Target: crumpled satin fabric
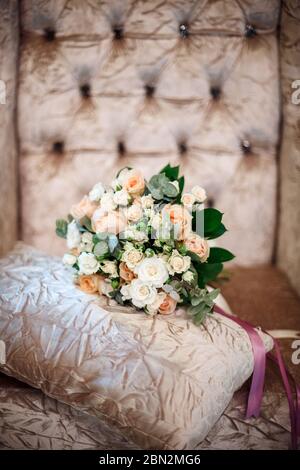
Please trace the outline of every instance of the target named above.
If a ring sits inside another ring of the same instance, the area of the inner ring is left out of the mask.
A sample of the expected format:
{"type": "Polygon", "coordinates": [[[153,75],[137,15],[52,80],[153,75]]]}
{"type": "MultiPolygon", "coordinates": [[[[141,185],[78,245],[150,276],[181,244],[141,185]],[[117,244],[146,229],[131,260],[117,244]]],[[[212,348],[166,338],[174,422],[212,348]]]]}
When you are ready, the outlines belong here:
{"type": "MultiPolygon", "coordinates": [[[[112,304],[101,298],[84,294],[72,283],[72,272],[63,266],[60,259],[41,254],[32,248],[19,244],[16,249],[0,262],[0,338],[5,342],[7,355],[6,364],[0,367],[3,372],[42,390],[45,394],[99,419],[114,432],[144,449],[193,449],[200,445],[228,405],[234,393],[251,374],[253,367],[253,357],[251,345],[246,332],[232,321],[217,314],[212,315],[201,327],[195,326],[182,309],[171,316],[157,316],[153,318],[112,304]]],[[[260,332],[267,350],[272,348],[272,339],[260,332]]]]}

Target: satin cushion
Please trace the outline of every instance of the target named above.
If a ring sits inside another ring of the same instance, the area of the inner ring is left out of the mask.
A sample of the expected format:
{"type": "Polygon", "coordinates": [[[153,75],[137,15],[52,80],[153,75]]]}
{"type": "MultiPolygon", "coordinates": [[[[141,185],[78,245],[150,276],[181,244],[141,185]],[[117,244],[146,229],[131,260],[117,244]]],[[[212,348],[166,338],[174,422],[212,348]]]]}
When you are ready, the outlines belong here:
{"type": "MultiPolygon", "coordinates": [[[[4,341],[6,349],[6,363],[0,366],[3,372],[42,390],[46,394],[101,419],[114,430],[132,440],[139,447],[147,449],[193,449],[202,441],[221,415],[235,392],[251,374],[254,366],[251,344],[245,332],[232,321],[217,314],[212,315],[201,328],[194,325],[182,309],[171,316],[148,317],[144,314],[122,308],[95,296],[84,294],[73,284],[72,272],[63,266],[59,258],[50,257],[22,244],[18,244],[14,251],[0,261],[0,339],[4,341]]],[[[272,339],[260,332],[267,350],[272,349],[272,339]]]]}

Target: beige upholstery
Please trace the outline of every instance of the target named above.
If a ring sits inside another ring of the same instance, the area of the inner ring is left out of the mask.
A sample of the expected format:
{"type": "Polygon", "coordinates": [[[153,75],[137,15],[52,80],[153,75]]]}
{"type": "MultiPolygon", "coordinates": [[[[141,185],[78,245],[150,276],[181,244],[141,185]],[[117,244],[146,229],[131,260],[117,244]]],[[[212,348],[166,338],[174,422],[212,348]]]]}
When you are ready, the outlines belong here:
{"type": "Polygon", "coordinates": [[[53,228],[56,217],[65,215],[72,203],[77,200],[98,180],[109,181],[121,166],[130,165],[142,168],[148,176],[168,162],[181,163],[188,185],[198,183],[207,187],[210,201],[223,211],[230,230],[222,242],[235,252],[239,265],[269,262],[272,256],[275,236],[276,182],[276,148],[278,141],[279,108],[277,27],[279,8],[279,1],[244,0],[237,2],[220,1],[158,0],[117,2],[113,1],[35,1],[23,0],[21,14],[22,34],[19,77],[19,121],[23,238],[27,242],[52,253],[60,253],[64,246],[55,236],[53,228]]]}

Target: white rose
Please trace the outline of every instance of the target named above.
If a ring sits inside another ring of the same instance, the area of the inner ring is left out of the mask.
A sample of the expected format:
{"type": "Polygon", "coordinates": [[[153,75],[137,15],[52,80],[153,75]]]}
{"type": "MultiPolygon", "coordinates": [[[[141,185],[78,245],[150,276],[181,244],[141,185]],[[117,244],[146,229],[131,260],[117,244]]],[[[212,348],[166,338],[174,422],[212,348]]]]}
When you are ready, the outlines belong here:
{"type": "Polygon", "coordinates": [[[95,184],[89,193],[89,199],[92,201],[99,201],[104,194],[105,193],[105,189],[102,184],[103,183],[98,183],[96,184],[95,184]]]}
{"type": "Polygon", "coordinates": [[[107,274],[111,277],[118,277],[118,275],[117,266],[115,261],[107,260],[102,262],[101,262],[100,266],[102,271],[106,274],[107,274]]]}
{"type": "Polygon", "coordinates": [[[75,220],[72,221],[72,222],[68,224],[67,231],[67,245],[69,249],[78,248],[81,240],[81,236],[75,220]]]}
{"type": "Polygon", "coordinates": [[[191,258],[188,256],[182,256],[177,250],[173,250],[172,254],[168,260],[167,267],[170,274],[173,275],[176,273],[182,273],[188,270],[190,266],[191,262],[191,258]]]}
{"type": "Polygon", "coordinates": [[[140,280],[144,282],[149,283],[157,287],[161,287],[166,282],[169,277],[168,269],[164,260],[157,257],[145,258],[135,269],[135,272],[140,280]]]}
{"type": "Polygon", "coordinates": [[[93,234],[89,232],[84,232],[81,237],[80,250],[82,251],[91,252],[93,249],[93,234]]]}
{"type": "Polygon", "coordinates": [[[93,253],[88,253],[84,252],[79,255],[78,260],[79,269],[80,273],[89,275],[92,274],[96,273],[99,269],[100,265],[93,253]]]}
{"type": "Polygon", "coordinates": [[[134,228],[129,228],[131,229],[126,229],[123,233],[123,237],[124,239],[133,240],[137,242],[143,242],[148,240],[148,235],[144,231],[140,231],[134,228]]]}
{"type": "Polygon", "coordinates": [[[142,208],[140,204],[132,204],[128,209],[126,213],[127,217],[128,220],[132,222],[136,222],[142,218],[143,214],[142,208]]]}
{"type": "Polygon", "coordinates": [[[154,315],[158,313],[158,310],[161,304],[162,304],[166,297],[166,293],[164,292],[158,292],[156,298],[153,303],[147,304],[147,311],[150,315],[154,315]]]}
{"type": "Polygon", "coordinates": [[[207,196],[206,193],[205,189],[199,186],[194,186],[191,191],[192,193],[195,197],[197,202],[202,203],[205,201],[207,196]]]}
{"type": "Polygon", "coordinates": [[[190,193],[184,193],[181,198],[181,201],[184,206],[192,207],[196,200],[196,198],[194,194],[190,193]]]}
{"type": "Polygon", "coordinates": [[[186,271],[182,276],[182,278],[185,282],[189,283],[193,282],[194,278],[194,273],[191,271],[186,271]]]}
{"type": "Polygon", "coordinates": [[[72,266],[75,264],[77,259],[76,256],[75,256],[71,254],[68,253],[64,254],[63,258],[63,262],[65,265],[69,265],[72,266]]]}
{"type": "Polygon", "coordinates": [[[122,299],[125,300],[129,300],[131,299],[130,286],[129,284],[124,284],[126,285],[123,285],[120,291],[122,296],[122,299]]]}
{"type": "Polygon", "coordinates": [[[123,189],[116,192],[113,197],[115,204],[122,206],[127,206],[130,200],[130,197],[128,193],[125,189],[123,189]]]}
{"type": "Polygon", "coordinates": [[[137,265],[143,260],[144,256],[144,254],[140,251],[135,248],[131,248],[123,253],[122,257],[122,261],[124,261],[128,267],[129,269],[134,270],[137,265]]]}
{"type": "Polygon", "coordinates": [[[114,201],[114,198],[113,193],[107,192],[109,193],[106,193],[102,196],[100,204],[101,205],[101,209],[107,212],[114,211],[112,210],[116,209],[117,205],[114,201]]]}
{"type": "Polygon", "coordinates": [[[141,199],[141,204],[143,209],[152,209],[154,205],[154,200],[151,195],[146,195],[148,196],[142,196],[141,199]]]}
{"type": "Polygon", "coordinates": [[[160,213],[154,213],[152,218],[151,219],[151,225],[153,229],[158,231],[160,227],[162,219],[162,218],[160,213]]]}
{"type": "Polygon", "coordinates": [[[116,178],[119,185],[122,186],[127,178],[128,174],[130,170],[127,168],[123,168],[120,172],[117,178],[116,178]]]}
{"type": "Polygon", "coordinates": [[[146,305],[151,304],[156,300],[157,292],[156,288],[152,285],[139,279],[134,279],[131,283],[129,289],[130,295],[133,303],[136,307],[141,308],[145,307],[146,305]]]}

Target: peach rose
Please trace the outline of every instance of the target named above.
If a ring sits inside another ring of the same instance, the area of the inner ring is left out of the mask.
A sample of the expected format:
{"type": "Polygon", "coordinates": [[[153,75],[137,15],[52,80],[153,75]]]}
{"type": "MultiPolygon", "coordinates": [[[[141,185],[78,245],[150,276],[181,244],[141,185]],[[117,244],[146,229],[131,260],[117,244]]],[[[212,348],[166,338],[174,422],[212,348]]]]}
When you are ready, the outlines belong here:
{"type": "Polygon", "coordinates": [[[92,275],[83,275],[79,276],[79,285],[80,289],[87,293],[92,294],[97,293],[99,289],[99,284],[100,280],[104,279],[103,277],[99,275],[94,274],[92,275]]]}
{"type": "Polygon", "coordinates": [[[145,182],[143,177],[140,171],[133,169],[128,171],[125,178],[123,185],[123,187],[128,193],[134,197],[143,194],[145,187],[145,182]]]}
{"type": "Polygon", "coordinates": [[[176,237],[179,241],[183,239],[190,233],[191,229],[191,224],[192,218],[190,213],[183,206],[178,204],[168,205],[162,210],[169,216],[171,223],[175,225],[177,230],[176,237]]]}
{"type": "Polygon", "coordinates": [[[77,204],[72,206],[70,213],[77,221],[85,216],[91,218],[98,205],[97,203],[91,201],[88,197],[89,196],[84,196],[81,201],[77,204]]]}
{"type": "Polygon", "coordinates": [[[135,274],[130,270],[125,262],[121,262],[119,266],[119,269],[120,277],[124,280],[128,282],[129,282],[135,278],[135,274]]]}
{"type": "Polygon", "coordinates": [[[172,313],[175,311],[177,303],[170,295],[166,295],[166,296],[163,301],[160,305],[158,310],[160,314],[167,315],[172,313]]]}
{"type": "Polygon", "coordinates": [[[201,261],[204,262],[208,259],[210,251],[210,248],[208,242],[197,234],[196,233],[192,233],[184,242],[185,245],[187,249],[194,253],[198,255],[201,261]]]}
{"type": "Polygon", "coordinates": [[[126,229],[127,223],[125,216],[119,211],[112,211],[108,214],[97,210],[94,214],[92,218],[92,226],[93,230],[97,233],[102,232],[107,232],[117,234],[126,229]]]}

